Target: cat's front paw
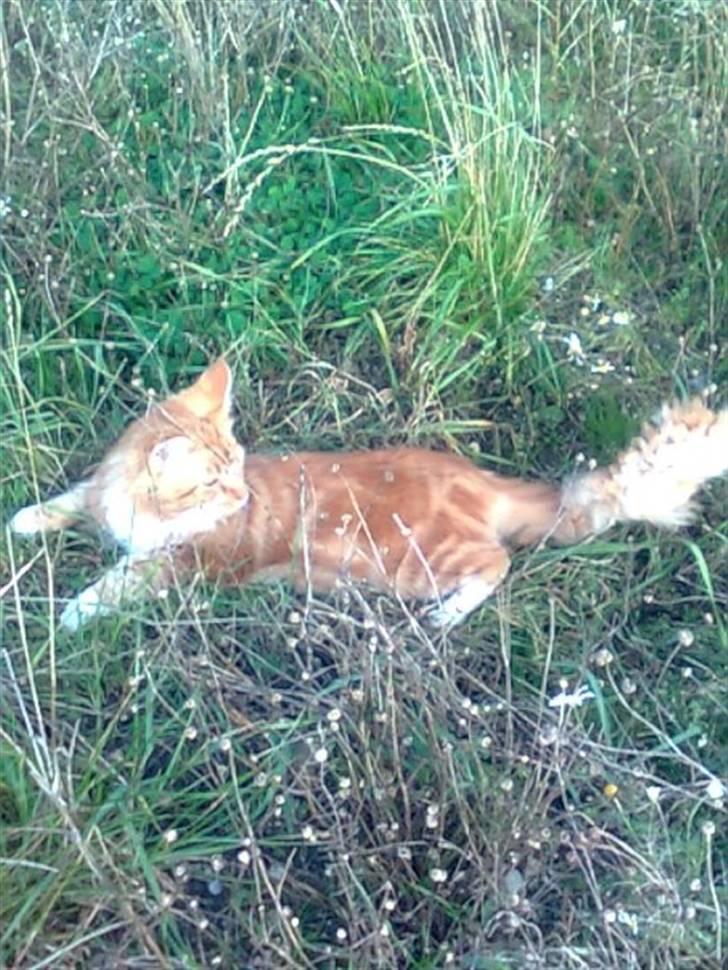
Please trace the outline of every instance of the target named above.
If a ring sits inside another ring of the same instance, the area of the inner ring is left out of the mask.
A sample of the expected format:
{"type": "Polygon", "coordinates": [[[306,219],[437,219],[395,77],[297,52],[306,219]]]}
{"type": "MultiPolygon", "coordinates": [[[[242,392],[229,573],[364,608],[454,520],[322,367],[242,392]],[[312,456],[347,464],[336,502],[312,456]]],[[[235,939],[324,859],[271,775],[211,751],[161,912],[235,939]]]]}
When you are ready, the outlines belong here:
{"type": "Polygon", "coordinates": [[[18,535],[29,536],[37,535],[43,531],[45,524],[45,519],[41,505],[35,504],[20,509],[10,520],[9,525],[11,531],[18,535]]]}
{"type": "Polygon", "coordinates": [[[72,633],[77,632],[81,626],[87,623],[96,616],[105,612],[103,604],[96,590],[90,587],[68,602],[60,616],[60,623],[63,628],[72,633]]]}

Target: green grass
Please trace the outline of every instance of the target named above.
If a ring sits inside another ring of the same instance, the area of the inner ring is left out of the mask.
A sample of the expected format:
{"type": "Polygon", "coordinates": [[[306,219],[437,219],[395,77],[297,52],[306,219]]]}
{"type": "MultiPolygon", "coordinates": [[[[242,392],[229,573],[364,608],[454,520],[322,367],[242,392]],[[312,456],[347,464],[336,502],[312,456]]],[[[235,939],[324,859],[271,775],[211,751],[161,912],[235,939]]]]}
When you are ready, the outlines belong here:
{"type": "MultiPolygon", "coordinates": [[[[557,478],[583,456],[607,461],[662,400],[724,386],[728,172],[724,156],[728,22],[722,2],[502,1],[476,8],[447,2],[224,2],[22,0],[0,7],[0,396],[3,515],[78,478],[147,399],[185,382],[212,356],[224,351],[236,369],[237,433],[249,448],[357,447],[404,442],[455,448],[491,466],[557,478]]],[[[520,555],[501,595],[448,638],[431,638],[398,604],[349,592],[309,603],[284,589],[186,590],[70,636],[55,627],[58,605],[114,559],[114,550],[81,532],[30,544],[5,533],[0,559],[0,963],[9,967],[391,967],[712,968],[726,958],[725,798],[710,798],[727,775],[725,482],[706,493],[702,522],[680,536],[625,529],[574,550],[543,550],[520,555]],[[595,695],[574,710],[548,707],[563,683],[595,695]]]]}

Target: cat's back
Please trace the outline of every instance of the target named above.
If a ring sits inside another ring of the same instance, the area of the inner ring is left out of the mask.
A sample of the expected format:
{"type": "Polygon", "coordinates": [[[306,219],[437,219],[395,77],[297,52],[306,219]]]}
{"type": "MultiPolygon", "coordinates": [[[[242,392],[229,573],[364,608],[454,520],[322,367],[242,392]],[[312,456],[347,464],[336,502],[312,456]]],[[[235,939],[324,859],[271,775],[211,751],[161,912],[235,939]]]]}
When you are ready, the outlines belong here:
{"type": "Polygon", "coordinates": [[[482,509],[490,500],[490,473],[480,470],[469,460],[453,454],[417,448],[402,447],[397,448],[350,452],[302,452],[276,456],[251,455],[246,466],[246,478],[253,498],[250,510],[251,519],[273,511],[277,519],[291,525],[303,515],[314,512],[321,521],[365,518],[371,525],[380,520],[390,522],[394,514],[409,522],[425,522],[438,512],[457,518],[459,510],[482,517],[482,509]]]}
{"type": "Polygon", "coordinates": [[[257,483],[298,491],[303,484],[316,489],[350,488],[379,491],[388,486],[412,487],[443,486],[452,481],[480,480],[484,473],[466,458],[450,453],[405,446],[391,448],[342,452],[309,451],[275,455],[249,455],[246,464],[246,477],[253,486],[257,483]]]}

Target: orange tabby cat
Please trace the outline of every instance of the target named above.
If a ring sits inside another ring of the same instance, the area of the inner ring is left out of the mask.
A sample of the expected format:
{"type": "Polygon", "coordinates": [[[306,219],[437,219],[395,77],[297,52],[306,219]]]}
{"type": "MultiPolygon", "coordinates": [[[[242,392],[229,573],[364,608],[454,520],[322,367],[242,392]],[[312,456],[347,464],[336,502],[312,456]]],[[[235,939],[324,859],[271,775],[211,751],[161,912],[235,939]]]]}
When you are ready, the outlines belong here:
{"type": "Polygon", "coordinates": [[[306,453],[248,456],[232,435],[232,375],[226,363],[219,359],[190,387],[154,406],[128,428],[91,477],[50,501],[21,509],[10,522],[14,532],[26,535],[63,528],[86,516],[108,530],[128,552],[112,569],[67,604],[60,621],[69,630],[141,593],[163,588],[172,578],[201,569],[208,578],[234,584],[254,579],[288,578],[298,587],[326,591],[345,578],[408,598],[433,601],[429,619],[445,628],[458,622],[490,596],[509,570],[509,549],[550,539],[566,544],[600,532],[617,522],[640,520],[675,528],[690,520],[692,497],[704,481],[728,471],[728,409],[714,414],[699,401],[664,409],[655,427],[648,428],[610,467],[575,476],[562,486],[499,476],[455,455],[411,448],[347,453],[306,453]]]}

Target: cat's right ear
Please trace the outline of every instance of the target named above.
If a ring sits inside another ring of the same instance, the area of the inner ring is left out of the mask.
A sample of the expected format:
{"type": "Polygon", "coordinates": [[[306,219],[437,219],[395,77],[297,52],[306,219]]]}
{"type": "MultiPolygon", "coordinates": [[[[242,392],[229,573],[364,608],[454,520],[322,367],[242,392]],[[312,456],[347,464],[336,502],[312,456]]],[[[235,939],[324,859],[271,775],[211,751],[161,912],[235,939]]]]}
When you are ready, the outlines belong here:
{"type": "Polygon", "coordinates": [[[185,407],[198,417],[212,421],[222,432],[231,433],[232,427],[232,400],[233,376],[230,367],[223,358],[219,358],[203,372],[191,386],[178,393],[175,397],[185,407]]]}

